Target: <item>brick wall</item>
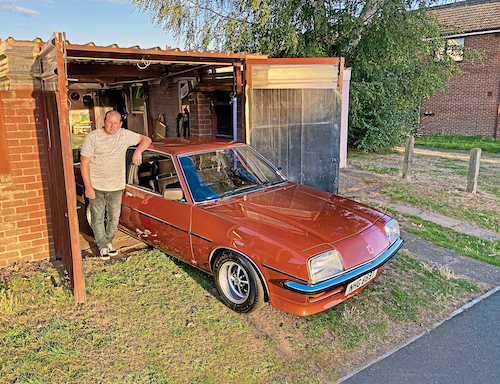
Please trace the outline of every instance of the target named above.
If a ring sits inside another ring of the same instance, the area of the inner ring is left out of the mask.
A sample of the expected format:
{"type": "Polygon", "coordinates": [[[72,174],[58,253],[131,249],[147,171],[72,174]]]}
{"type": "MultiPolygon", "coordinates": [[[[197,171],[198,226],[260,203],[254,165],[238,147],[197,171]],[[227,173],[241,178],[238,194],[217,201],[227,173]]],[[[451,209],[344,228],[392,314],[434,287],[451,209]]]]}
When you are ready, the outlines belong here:
{"type": "Polygon", "coordinates": [[[210,104],[211,99],[209,95],[199,92],[194,92],[189,95],[190,115],[189,114],[190,127],[190,133],[192,137],[198,137],[211,138],[213,135],[213,119],[210,104]]]}
{"type": "Polygon", "coordinates": [[[45,157],[43,151],[43,134],[41,122],[40,107],[33,95],[33,90],[21,90],[17,91],[0,91],[0,112],[4,118],[0,121],[0,130],[5,133],[7,148],[7,160],[9,164],[10,171],[8,175],[3,175],[0,184],[0,267],[8,265],[15,261],[22,260],[30,261],[51,258],[55,257],[53,244],[52,223],[50,214],[49,197],[45,157]]]}
{"type": "Polygon", "coordinates": [[[445,93],[440,92],[430,100],[422,102],[420,133],[425,134],[435,133],[449,135],[481,135],[487,137],[493,137],[500,100],[500,34],[489,34],[465,37],[465,46],[477,49],[485,52],[486,56],[482,64],[478,62],[474,66],[469,62],[460,62],[460,68],[470,74],[452,79],[445,93]]]}
{"type": "Polygon", "coordinates": [[[165,120],[167,131],[167,137],[177,137],[177,116],[181,111],[179,93],[179,87],[178,83],[169,83],[165,89],[160,85],[151,85],[149,88],[149,98],[151,105],[151,115],[153,119],[156,119],[161,112],[165,120]]]}

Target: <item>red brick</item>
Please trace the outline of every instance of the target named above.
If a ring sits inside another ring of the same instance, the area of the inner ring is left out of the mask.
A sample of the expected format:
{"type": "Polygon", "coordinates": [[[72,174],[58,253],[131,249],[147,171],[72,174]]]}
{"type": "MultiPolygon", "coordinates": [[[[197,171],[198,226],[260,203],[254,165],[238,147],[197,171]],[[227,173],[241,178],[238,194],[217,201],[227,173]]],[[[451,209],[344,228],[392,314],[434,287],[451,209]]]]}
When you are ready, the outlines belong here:
{"type": "Polygon", "coordinates": [[[36,240],[41,238],[40,233],[31,233],[27,234],[24,234],[26,235],[19,236],[19,241],[22,242],[27,241],[36,240]]]}
{"type": "Polygon", "coordinates": [[[38,153],[38,148],[32,147],[34,149],[31,153],[27,153],[23,155],[22,156],[22,160],[25,161],[32,161],[37,164],[38,168],[39,167],[41,166],[41,162],[39,162],[40,158],[39,151],[38,153]]]}
{"type": "Polygon", "coordinates": [[[41,232],[45,230],[47,230],[47,225],[44,224],[44,225],[31,226],[30,230],[32,233],[41,232]]]}
{"type": "Polygon", "coordinates": [[[31,168],[27,169],[22,169],[23,175],[39,175],[41,170],[38,168],[31,168]]]}
{"type": "Polygon", "coordinates": [[[9,236],[18,236],[30,233],[30,229],[28,228],[24,228],[20,229],[13,229],[8,231],[9,236]]]}
{"type": "Polygon", "coordinates": [[[31,191],[38,191],[38,190],[43,188],[43,184],[40,182],[36,182],[30,183],[25,184],[25,189],[31,191]]]}
{"type": "Polygon", "coordinates": [[[37,197],[29,199],[28,198],[27,202],[29,205],[42,204],[46,201],[45,200],[43,197],[37,197]]]}
{"type": "Polygon", "coordinates": [[[9,135],[11,132],[17,132],[18,130],[18,125],[16,124],[10,124],[4,123],[4,127],[7,133],[8,131],[9,135]]]}
{"type": "Polygon", "coordinates": [[[20,99],[24,99],[35,100],[33,97],[33,87],[32,87],[28,90],[18,90],[14,91],[15,97],[20,99]]]}
{"type": "MultiPolygon", "coordinates": [[[[28,199],[35,196],[35,192],[33,191],[24,191],[26,192],[15,193],[13,196],[14,199],[28,199]]],[[[27,204],[30,205],[34,205],[29,201],[31,200],[27,200],[27,204]]],[[[35,204],[39,204],[38,203],[34,203],[35,204]]]]}
{"type": "Polygon", "coordinates": [[[33,116],[36,110],[29,108],[19,108],[15,109],[16,116],[33,116]]]}
{"type": "Polygon", "coordinates": [[[435,133],[449,135],[479,135],[487,137],[493,137],[498,111],[498,100],[499,94],[498,87],[492,79],[497,78],[499,70],[500,58],[500,47],[499,40],[493,33],[465,37],[465,43],[467,47],[484,51],[487,55],[482,64],[473,65],[469,62],[458,62],[460,68],[469,74],[465,76],[457,77],[452,79],[445,93],[438,92],[433,98],[422,102],[419,134],[428,134],[435,133]],[[429,116],[425,116],[426,112],[434,114],[429,116]],[[487,96],[488,92],[491,92],[491,96],[487,96]]]}
{"type": "Polygon", "coordinates": [[[2,103],[4,108],[7,109],[11,108],[18,109],[25,109],[30,108],[34,109],[36,108],[36,104],[34,99],[29,100],[27,99],[21,99],[15,98],[17,99],[5,100],[4,98],[2,103]]]}
{"type": "Polygon", "coordinates": [[[5,116],[4,118],[4,122],[7,123],[22,124],[29,123],[29,117],[27,116],[5,116]]]}
{"type": "Polygon", "coordinates": [[[7,148],[16,147],[18,147],[20,144],[20,140],[16,139],[10,138],[10,134],[9,137],[6,141],[7,147],[7,148]]]}
{"type": "Polygon", "coordinates": [[[17,132],[13,132],[9,133],[9,138],[16,139],[24,139],[33,137],[33,136],[32,132],[28,131],[15,131],[17,132]]]}
{"type": "MultiPolygon", "coordinates": [[[[16,213],[20,214],[22,213],[26,213],[30,214],[32,212],[41,210],[40,209],[40,205],[29,205],[31,206],[26,206],[20,207],[16,209],[16,213]]],[[[31,216],[30,218],[32,218],[31,216]]]]}
{"type": "Polygon", "coordinates": [[[11,170],[10,173],[12,177],[22,176],[23,173],[22,170],[17,169],[15,170],[11,170]]]}
{"type": "Polygon", "coordinates": [[[22,256],[31,255],[37,254],[44,251],[44,247],[42,246],[39,246],[35,247],[31,247],[24,249],[22,249],[20,253],[21,253],[22,256]]]}
{"type": "Polygon", "coordinates": [[[39,140],[36,138],[25,138],[27,139],[23,139],[19,140],[19,145],[22,146],[30,146],[37,147],[39,144],[39,140]]]}
{"type": "Polygon", "coordinates": [[[22,200],[16,199],[15,200],[3,201],[0,205],[2,209],[9,208],[13,208],[20,207],[26,205],[26,202],[22,200]]]}
{"type": "Polygon", "coordinates": [[[21,161],[21,155],[15,154],[17,155],[13,155],[9,154],[9,162],[12,163],[21,161]]]}
{"type": "Polygon", "coordinates": [[[20,191],[24,190],[24,186],[22,185],[11,185],[11,186],[3,188],[3,191],[6,192],[11,192],[20,191]]]}
{"type": "MultiPolygon", "coordinates": [[[[32,153],[34,152],[34,148],[33,146],[29,146],[27,147],[11,147],[9,150],[9,154],[23,154],[32,153]]],[[[27,160],[26,158],[25,160],[27,160]]]]}
{"type": "Polygon", "coordinates": [[[41,238],[33,241],[32,240],[32,245],[35,246],[43,246],[45,251],[46,250],[45,246],[48,246],[48,239],[41,238]]]}
{"type": "Polygon", "coordinates": [[[17,228],[22,228],[31,227],[32,232],[33,230],[33,228],[37,228],[38,227],[40,223],[40,219],[31,219],[33,220],[20,221],[22,222],[17,222],[17,228]]]}
{"type": "MultiPolygon", "coordinates": [[[[20,256],[20,252],[18,251],[11,251],[9,252],[5,252],[1,254],[0,255],[0,259],[6,260],[10,259],[17,258],[20,256]]],[[[7,265],[9,264],[4,264],[7,265]]]]}
{"type": "Polygon", "coordinates": [[[31,219],[40,218],[44,217],[43,218],[47,217],[46,216],[46,212],[43,210],[39,210],[41,211],[34,211],[29,214],[29,218],[31,219]]]}
{"type": "MultiPolygon", "coordinates": [[[[17,184],[25,184],[32,183],[36,182],[36,177],[34,176],[23,176],[19,177],[15,177],[13,181],[17,184]]],[[[27,187],[26,189],[28,189],[27,187]]],[[[21,172],[22,174],[22,171],[21,172]]]]}
{"type": "Polygon", "coordinates": [[[0,212],[2,216],[3,221],[7,222],[7,220],[5,220],[5,217],[8,215],[13,215],[17,213],[15,209],[13,208],[2,208],[0,211],[0,212]]]}
{"type": "Polygon", "coordinates": [[[32,255],[33,260],[41,260],[48,259],[50,258],[50,254],[46,251],[42,252],[35,254],[32,255]]]}
{"type": "Polygon", "coordinates": [[[35,168],[39,169],[40,165],[40,163],[36,161],[10,161],[11,169],[20,169],[35,168]]]}
{"type": "Polygon", "coordinates": [[[11,245],[13,244],[17,244],[18,242],[18,238],[14,236],[10,236],[12,237],[2,238],[0,240],[0,245],[5,246],[11,245]]]}

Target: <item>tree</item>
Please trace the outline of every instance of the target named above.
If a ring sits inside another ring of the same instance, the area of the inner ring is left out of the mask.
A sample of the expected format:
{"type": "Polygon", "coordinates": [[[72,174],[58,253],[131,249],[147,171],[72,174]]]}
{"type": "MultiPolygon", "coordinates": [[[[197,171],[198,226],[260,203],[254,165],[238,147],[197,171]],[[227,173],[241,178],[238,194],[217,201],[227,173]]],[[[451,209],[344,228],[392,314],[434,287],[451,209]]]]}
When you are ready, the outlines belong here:
{"type": "MultiPolygon", "coordinates": [[[[150,13],[154,22],[173,32],[176,38],[184,38],[186,49],[206,50],[210,48],[240,52],[259,52],[272,57],[305,57],[342,56],[346,58],[346,66],[352,66],[349,136],[350,145],[367,150],[382,151],[393,147],[415,131],[420,100],[433,95],[437,89],[444,89],[452,76],[460,73],[458,66],[448,55],[444,54],[445,41],[439,34],[436,20],[430,15],[427,8],[432,0],[186,0],[132,0],[138,7],[150,13]]],[[[466,50],[463,54],[467,57],[471,52],[466,50]]]]}

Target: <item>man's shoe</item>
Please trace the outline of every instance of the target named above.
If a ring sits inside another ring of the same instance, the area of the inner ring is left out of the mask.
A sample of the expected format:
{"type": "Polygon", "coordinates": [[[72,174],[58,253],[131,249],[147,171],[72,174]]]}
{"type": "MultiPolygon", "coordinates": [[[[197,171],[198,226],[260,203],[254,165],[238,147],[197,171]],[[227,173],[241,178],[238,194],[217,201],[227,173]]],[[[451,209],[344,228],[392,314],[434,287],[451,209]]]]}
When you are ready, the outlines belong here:
{"type": "Polygon", "coordinates": [[[110,242],[107,246],[108,251],[108,255],[113,257],[118,255],[118,251],[113,247],[111,243],[110,242]]]}
{"type": "Polygon", "coordinates": [[[108,247],[103,247],[105,248],[100,249],[100,259],[103,260],[109,260],[110,258],[109,252],[108,251],[108,247]]]}

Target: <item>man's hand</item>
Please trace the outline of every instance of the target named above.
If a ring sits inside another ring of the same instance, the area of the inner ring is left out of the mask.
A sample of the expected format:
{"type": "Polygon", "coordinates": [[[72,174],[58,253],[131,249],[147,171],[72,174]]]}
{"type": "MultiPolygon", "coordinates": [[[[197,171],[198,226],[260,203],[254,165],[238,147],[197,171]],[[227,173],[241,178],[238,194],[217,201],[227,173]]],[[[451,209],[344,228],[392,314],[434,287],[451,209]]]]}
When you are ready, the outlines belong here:
{"type": "Polygon", "coordinates": [[[89,188],[85,188],[85,196],[90,199],[95,199],[95,191],[93,187],[87,187],[89,188]]]}
{"type": "Polygon", "coordinates": [[[134,153],[133,158],[133,163],[138,166],[142,164],[142,152],[140,152],[136,150],[134,153]]]}
{"type": "Polygon", "coordinates": [[[149,137],[142,135],[140,135],[138,146],[134,153],[133,158],[133,163],[138,166],[142,164],[142,152],[150,145],[152,141],[149,137]]]}

